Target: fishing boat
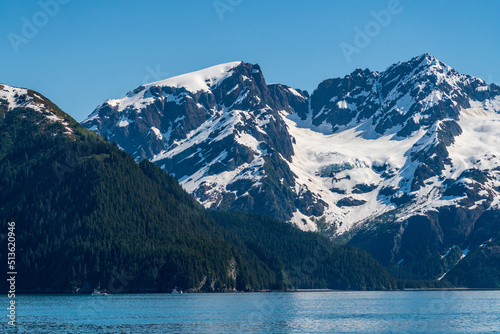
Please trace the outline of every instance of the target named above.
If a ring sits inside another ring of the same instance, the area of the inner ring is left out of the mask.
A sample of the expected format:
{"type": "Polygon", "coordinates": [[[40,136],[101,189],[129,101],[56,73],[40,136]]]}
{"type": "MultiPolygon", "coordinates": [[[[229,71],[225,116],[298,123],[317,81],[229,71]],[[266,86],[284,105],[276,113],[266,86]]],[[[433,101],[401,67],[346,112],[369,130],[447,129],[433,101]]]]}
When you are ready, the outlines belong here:
{"type": "Polygon", "coordinates": [[[100,281],[98,287],[99,288],[94,289],[93,293],[92,291],[92,296],[105,296],[109,295],[104,291],[101,291],[100,285],[100,281]]]}
{"type": "Polygon", "coordinates": [[[182,290],[181,290],[176,287],[172,290],[172,294],[181,294],[183,293],[182,290]]]}

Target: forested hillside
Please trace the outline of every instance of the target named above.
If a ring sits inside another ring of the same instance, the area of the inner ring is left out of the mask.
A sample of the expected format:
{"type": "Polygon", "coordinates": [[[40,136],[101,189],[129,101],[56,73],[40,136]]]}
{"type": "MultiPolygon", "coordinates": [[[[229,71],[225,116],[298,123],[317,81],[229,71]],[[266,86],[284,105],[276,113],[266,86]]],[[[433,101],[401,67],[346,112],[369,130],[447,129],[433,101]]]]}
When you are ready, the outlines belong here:
{"type": "MultiPolygon", "coordinates": [[[[102,288],[114,291],[169,291],[176,287],[186,290],[199,291],[279,289],[323,287],[349,289],[393,289],[397,283],[369,254],[351,247],[335,248],[319,235],[303,232],[292,226],[259,216],[236,213],[208,213],[180,187],[177,180],[147,160],[137,164],[131,156],[112,144],[83,128],[44,97],[32,91],[21,90],[13,95],[17,102],[14,106],[3,99],[0,108],[0,229],[7,232],[7,223],[13,221],[16,225],[17,288],[19,292],[88,292],[101,282],[102,288]]],[[[1,246],[0,261],[6,261],[6,246],[1,246]]],[[[7,288],[2,279],[2,291],[7,288]]]]}

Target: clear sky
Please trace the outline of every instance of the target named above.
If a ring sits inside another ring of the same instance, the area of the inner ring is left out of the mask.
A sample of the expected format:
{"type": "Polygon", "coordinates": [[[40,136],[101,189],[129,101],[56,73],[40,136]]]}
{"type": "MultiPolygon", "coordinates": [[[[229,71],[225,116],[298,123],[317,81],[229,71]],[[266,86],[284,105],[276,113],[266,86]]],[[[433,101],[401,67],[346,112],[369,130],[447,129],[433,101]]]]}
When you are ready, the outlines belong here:
{"type": "Polygon", "coordinates": [[[109,98],[118,98],[141,84],[227,62],[240,60],[260,64],[268,83],[276,82],[311,91],[324,79],[346,75],[359,67],[382,71],[394,62],[408,60],[427,51],[462,73],[475,75],[489,82],[500,82],[500,1],[443,1],[391,0],[355,1],[233,0],[184,1],[180,0],[112,0],[92,1],[70,0],[2,0],[0,4],[0,82],[10,85],[31,88],[42,93],[79,121],[83,120],[97,106],[109,98]]]}

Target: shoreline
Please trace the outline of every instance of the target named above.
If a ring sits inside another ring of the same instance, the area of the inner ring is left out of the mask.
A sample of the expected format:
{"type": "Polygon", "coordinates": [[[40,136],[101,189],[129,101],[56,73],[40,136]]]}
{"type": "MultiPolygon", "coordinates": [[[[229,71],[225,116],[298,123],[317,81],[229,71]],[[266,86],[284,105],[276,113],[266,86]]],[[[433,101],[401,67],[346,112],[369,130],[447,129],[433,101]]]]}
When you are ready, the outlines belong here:
{"type": "MultiPolygon", "coordinates": [[[[465,291],[500,291],[500,288],[421,288],[423,289],[415,288],[408,288],[410,289],[386,290],[347,290],[325,289],[304,289],[282,290],[269,290],[247,291],[228,291],[224,292],[220,291],[208,292],[184,292],[181,294],[230,294],[263,293],[307,293],[330,292],[334,293],[337,292],[364,292],[368,293],[375,292],[412,292],[435,291],[452,291],[456,292],[465,291]]],[[[16,295],[66,295],[91,296],[91,292],[87,293],[76,292],[16,292],[16,295]]],[[[167,295],[174,294],[176,293],[166,292],[145,291],[135,292],[129,291],[131,292],[110,293],[106,296],[119,295],[144,294],[163,294],[167,295]]],[[[0,292],[3,294],[7,294],[7,292],[0,292]]],[[[105,295],[100,297],[106,297],[105,295]]]]}

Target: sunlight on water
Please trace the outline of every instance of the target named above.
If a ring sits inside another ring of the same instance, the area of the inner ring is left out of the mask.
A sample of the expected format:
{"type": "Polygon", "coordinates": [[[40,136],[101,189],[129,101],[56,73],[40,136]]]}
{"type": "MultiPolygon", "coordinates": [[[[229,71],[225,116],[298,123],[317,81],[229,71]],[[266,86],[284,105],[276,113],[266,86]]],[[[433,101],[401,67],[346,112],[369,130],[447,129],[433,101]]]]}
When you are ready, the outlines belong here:
{"type": "Polygon", "coordinates": [[[115,295],[98,297],[75,295],[61,296],[35,295],[17,296],[17,327],[14,331],[4,320],[0,327],[1,333],[131,333],[325,333],[480,333],[500,331],[500,291],[406,291],[402,292],[324,292],[268,293],[206,294],[184,294],[180,295],[156,294],[115,295]]]}

